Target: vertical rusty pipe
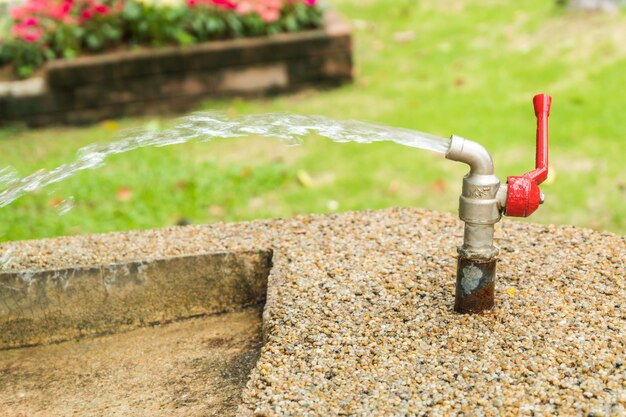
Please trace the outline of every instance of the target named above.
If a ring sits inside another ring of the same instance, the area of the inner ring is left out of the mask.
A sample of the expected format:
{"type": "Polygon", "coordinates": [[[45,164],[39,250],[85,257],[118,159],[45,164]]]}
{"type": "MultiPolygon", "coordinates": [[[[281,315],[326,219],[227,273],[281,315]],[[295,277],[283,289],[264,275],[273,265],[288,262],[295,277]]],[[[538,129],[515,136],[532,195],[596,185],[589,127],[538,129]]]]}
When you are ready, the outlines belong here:
{"type": "Polygon", "coordinates": [[[493,309],[495,302],[495,283],[497,258],[485,261],[481,260],[467,258],[462,255],[458,255],[457,276],[454,310],[459,313],[478,313],[483,311],[493,309]]]}

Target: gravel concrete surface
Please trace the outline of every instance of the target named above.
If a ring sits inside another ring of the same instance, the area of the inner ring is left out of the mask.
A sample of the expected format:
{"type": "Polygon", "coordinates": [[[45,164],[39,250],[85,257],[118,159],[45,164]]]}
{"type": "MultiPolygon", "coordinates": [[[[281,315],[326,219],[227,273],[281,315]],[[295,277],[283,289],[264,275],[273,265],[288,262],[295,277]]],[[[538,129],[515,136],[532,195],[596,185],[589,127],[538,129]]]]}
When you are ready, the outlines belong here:
{"type": "Polygon", "coordinates": [[[487,314],[467,316],[453,313],[456,246],[462,241],[462,224],[455,216],[416,209],[390,210],[232,224],[219,224],[0,244],[5,270],[37,269],[99,264],[219,251],[274,249],[274,255],[264,316],[265,346],[244,392],[244,402],[239,409],[239,415],[369,415],[577,415],[618,416],[626,414],[626,237],[567,226],[560,227],[508,221],[496,225],[496,241],[501,250],[497,282],[496,309],[487,314]]]}

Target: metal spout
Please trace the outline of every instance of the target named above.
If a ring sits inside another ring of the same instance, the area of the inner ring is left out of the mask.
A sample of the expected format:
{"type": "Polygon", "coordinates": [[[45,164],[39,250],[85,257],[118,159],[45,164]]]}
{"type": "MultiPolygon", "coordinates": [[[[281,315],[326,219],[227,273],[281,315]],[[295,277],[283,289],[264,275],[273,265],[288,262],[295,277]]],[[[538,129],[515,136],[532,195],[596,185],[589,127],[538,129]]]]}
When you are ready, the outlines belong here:
{"type": "Polygon", "coordinates": [[[470,174],[481,175],[494,175],[494,164],[491,156],[483,146],[478,143],[456,135],[452,135],[450,145],[445,158],[452,160],[465,163],[470,166],[470,174]]]}

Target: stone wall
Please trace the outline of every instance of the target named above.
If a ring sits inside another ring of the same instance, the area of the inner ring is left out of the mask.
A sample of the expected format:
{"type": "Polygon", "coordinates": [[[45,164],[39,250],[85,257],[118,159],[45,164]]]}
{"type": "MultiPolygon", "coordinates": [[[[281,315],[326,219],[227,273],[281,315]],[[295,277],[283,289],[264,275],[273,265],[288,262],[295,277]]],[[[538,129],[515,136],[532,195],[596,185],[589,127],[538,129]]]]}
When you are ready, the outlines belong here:
{"type": "Polygon", "coordinates": [[[154,50],[127,51],[51,62],[46,65],[43,77],[14,82],[0,82],[0,124],[20,122],[35,126],[51,124],[83,124],[105,119],[135,115],[186,111],[206,98],[229,95],[249,95],[272,94],[299,89],[305,86],[334,86],[352,80],[352,52],[350,27],[338,16],[329,12],[324,29],[266,37],[218,41],[184,47],[167,47],[154,50]]]}
{"type": "Polygon", "coordinates": [[[0,350],[10,348],[53,343],[86,336],[114,333],[138,327],[200,316],[227,312],[264,303],[267,289],[267,280],[272,264],[272,251],[212,253],[97,266],[11,273],[0,272],[0,350]]]}

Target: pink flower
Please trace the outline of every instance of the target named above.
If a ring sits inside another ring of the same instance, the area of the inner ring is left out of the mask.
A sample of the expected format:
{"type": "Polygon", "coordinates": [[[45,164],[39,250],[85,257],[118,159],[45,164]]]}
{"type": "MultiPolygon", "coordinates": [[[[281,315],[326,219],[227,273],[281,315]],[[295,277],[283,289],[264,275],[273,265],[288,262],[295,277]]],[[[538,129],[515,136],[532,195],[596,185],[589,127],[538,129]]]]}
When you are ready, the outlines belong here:
{"type": "Polygon", "coordinates": [[[242,0],[244,1],[239,2],[237,6],[236,12],[241,15],[246,15],[250,13],[255,9],[250,1],[242,0]]]}
{"type": "MultiPolygon", "coordinates": [[[[11,11],[11,17],[15,20],[19,22],[31,17],[49,18],[53,20],[62,21],[71,13],[74,6],[74,0],[29,0],[22,6],[14,7],[11,11]]],[[[93,0],[82,0],[83,3],[88,4],[93,0]]]]}
{"type": "Polygon", "coordinates": [[[101,4],[97,4],[94,8],[95,12],[99,14],[104,15],[108,13],[109,9],[106,5],[101,4]]]}
{"type": "Polygon", "coordinates": [[[93,9],[89,8],[84,10],[83,10],[80,15],[81,18],[81,22],[84,22],[89,20],[93,18],[94,14],[94,13],[93,9]]]}
{"type": "Polygon", "coordinates": [[[39,41],[43,36],[45,32],[44,32],[43,28],[30,24],[21,23],[23,24],[18,24],[12,27],[12,34],[18,38],[31,43],[39,41]]]}
{"type": "Polygon", "coordinates": [[[280,19],[281,11],[283,4],[283,0],[242,0],[237,4],[236,12],[241,15],[246,15],[252,13],[256,13],[267,23],[271,23],[280,19]]]}
{"type": "Polygon", "coordinates": [[[211,4],[212,3],[217,6],[223,8],[230,10],[234,10],[236,9],[238,5],[232,1],[228,0],[211,0],[211,4]]]}
{"type": "Polygon", "coordinates": [[[272,23],[276,21],[280,18],[280,11],[276,9],[272,9],[268,8],[261,13],[260,14],[262,18],[265,23],[272,23]]]}
{"type": "Polygon", "coordinates": [[[62,21],[66,18],[70,12],[72,8],[72,3],[67,1],[62,3],[51,6],[48,12],[48,17],[49,17],[55,20],[62,21]]]}
{"type": "Polygon", "coordinates": [[[308,6],[314,6],[317,4],[317,0],[285,0],[289,3],[303,3],[308,6]]]}
{"type": "Polygon", "coordinates": [[[36,26],[39,24],[39,20],[38,19],[33,17],[28,17],[30,18],[25,19],[21,26],[28,27],[36,26]]]}
{"type": "Polygon", "coordinates": [[[27,16],[28,12],[28,10],[24,7],[14,7],[10,12],[12,18],[17,21],[22,20],[27,16]]]}
{"type": "MultiPolygon", "coordinates": [[[[54,32],[59,25],[80,25],[90,20],[97,15],[107,15],[113,13],[120,13],[125,0],[114,0],[110,1],[100,0],[26,0],[23,5],[12,8],[10,13],[14,22],[11,28],[12,37],[29,42],[40,42],[47,32],[54,32]]],[[[41,47],[47,47],[44,42],[41,47]]]]}

